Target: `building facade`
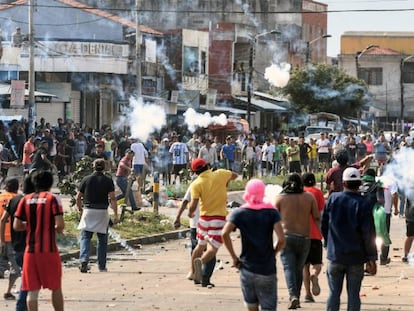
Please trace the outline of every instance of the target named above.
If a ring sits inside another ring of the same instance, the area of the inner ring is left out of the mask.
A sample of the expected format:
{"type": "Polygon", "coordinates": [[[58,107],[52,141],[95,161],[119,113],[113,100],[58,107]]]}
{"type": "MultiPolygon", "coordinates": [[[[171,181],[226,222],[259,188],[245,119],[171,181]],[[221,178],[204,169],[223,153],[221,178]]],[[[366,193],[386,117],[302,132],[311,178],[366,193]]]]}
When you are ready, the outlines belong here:
{"type": "Polygon", "coordinates": [[[372,117],[386,128],[391,129],[392,125],[398,130],[402,129],[401,121],[404,121],[404,131],[414,122],[414,32],[345,32],[341,38],[341,53],[338,58],[340,67],[350,74],[358,77],[364,80],[367,84],[372,95],[373,100],[370,104],[369,114],[368,117],[372,117]]]}
{"type": "MultiPolygon", "coordinates": [[[[37,118],[43,117],[53,125],[59,116],[92,128],[99,128],[105,124],[110,125],[122,111],[122,106],[128,104],[128,97],[135,91],[135,40],[130,41],[131,33],[135,33],[136,23],[96,9],[92,10],[76,1],[66,0],[37,0],[34,15],[34,49],[35,89],[57,95],[48,103],[37,103],[36,112],[37,118]]],[[[23,80],[27,82],[29,69],[28,12],[27,1],[16,1],[9,5],[0,5],[0,18],[2,18],[3,55],[0,61],[0,74],[2,81],[23,80]],[[22,37],[20,44],[15,44],[15,35],[17,27],[21,29],[22,37]]],[[[162,33],[142,25],[141,30],[143,35],[142,52],[143,94],[153,95],[163,88],[163,73],[156,54],[158,45],[162,45],[162,33]]]]}

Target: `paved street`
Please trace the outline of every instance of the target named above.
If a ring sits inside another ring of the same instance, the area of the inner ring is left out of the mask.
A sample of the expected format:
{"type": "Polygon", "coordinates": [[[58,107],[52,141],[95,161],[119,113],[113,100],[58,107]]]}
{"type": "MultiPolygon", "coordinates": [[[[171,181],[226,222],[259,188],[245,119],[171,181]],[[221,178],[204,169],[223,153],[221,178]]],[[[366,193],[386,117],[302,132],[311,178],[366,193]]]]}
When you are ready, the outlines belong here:
{"type": "MultiPolygon", "coordinates": [[[[75,259],[64,263],[63,287],[66,310],[118,310],[147,310],[214,311],[244,310],[237,271],[229,265],[230,259],[225,248],[220,249],[216,269],[212,281],[217,286],[213,288],[202,288],[185,279],[189,266],[189,250],[185,246],[188,241],[184,238],[151,245],[144,245],[139,249],[135,249],[134,254],[125,250],[109,254],[108,273],[99,273],[96,266],[92,263],[90,274],[80,274],[75,259]]],[[[377,276],[364,278],[361,294],[363,304],[362,310],[378,311],[383,310],[407,311],[414,310],[412,295],[412,283],[414,279],[414,267],[401,262],[401,250],[405,229],[405,221],[393,216],[391,236],[393,241],[390,253],[392,262],[386,266],[379,266],[377,276]]],[[[320,280],[322,291],[320,296],[316,297],[316,303],[311,304],[302,302],[302,310],[324,310],[328,291],[324,266],[320,280]]],[[[279,310],[286,310],[288,296],[280,261],[278,257],[278,270],[279,310]]],[[[40,310],[53,310],[49,300],[50,294],[47,290],[42,290],[40,296],[40,310]]],[[[14,302],[0,301],[0,310],[5,311],[14,310],[14,302]]],[[[174,215],[175,209],[162,208],[161,212],[174,215]]],[[[6,280],[0,280],[0,288],[6,289],[6,280]]],[[[235,232],[234,237],[237,247],[240,240],[235,232]]]]}

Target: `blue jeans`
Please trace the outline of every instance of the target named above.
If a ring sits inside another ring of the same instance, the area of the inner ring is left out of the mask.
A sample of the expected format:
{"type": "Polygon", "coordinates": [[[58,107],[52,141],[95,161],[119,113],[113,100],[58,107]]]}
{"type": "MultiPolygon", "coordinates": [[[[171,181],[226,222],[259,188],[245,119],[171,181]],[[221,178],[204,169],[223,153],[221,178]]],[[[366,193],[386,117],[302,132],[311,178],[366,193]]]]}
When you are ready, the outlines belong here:
{"type": "MultiPolygon", "coordinates": [[[[106,268],[107,255],[108,237],[108,233],[97,233],[98,242],[97,243],[97,252],[98,266],[101,271],[106,268]]],[[[91,240],[94,233],[86,230],[81,230],[80,253],[80,263],[88,263],[89,261],[91,240]]]]}
{"type": "Polygon", "coordinates": [[[309,252],[311,240],[305,236],[290,234],[286,234],[286,247],[282,250],[281,255],[286,282],[289,294],[291,300],[293,297],[300,298],[300,292],[303,279],[303,268],[307,258],[309,252]]]}
{"type": "Polygon", "coordinates": [[[328,261],[327,273],[328,283],[330,291],[327,302],[327,311],[337,311],[340,307],[340,298],[343,285],[344,277],[346,277],[346,285],[348,297],[348,304],[347,311],[359,311],[361,307],[360,292],[361,285],[364,274],[364,264],[352,265],[345,265],[328,261]]]}
{"type": "Polygon", "coordinates": [[[262,275],[254,273],[242,268],[240,271],[240,277],[241,287],[244,299],[245,305],[250,308],[256,307],[260,305],[262,311],[275,311],[277,308],[277,283],[276,274],[266,275],[262,275]]]}
{"type": "MultiPolygon", "coordinates": [[[[118,200],[124,197],[126,193],[128,185],[128,177],[121,177],[117,176],[116,178],[116,182],[117,186],[121,189],[122,193],[117,195],[116,198],[116,200],[118,200]]],[[[128,199],[131,206],[132,210],[136,210],[137,208],[133,192],[130,188],[129,192],[128,199]]]]}
{"type": "Polygon", "coordinates": [[[280,160],[276,160],[274,161],[273,170],[273,174],[274,176],[278,176],[279,174],[279,173],[281,162],[280,160]]]}
{"type": "MultiPolygon", "coordinates": [[[[18,296],[16,300],[16,311],[27,311],[27,306],[26,301],[27,295],[27,291],[24,291],[20,288],[18,296]]],[[[15,252],[15,259],[20,268],[22,268],[23,264],[24,251],[18,251],[20,252],[15,252]]]]}

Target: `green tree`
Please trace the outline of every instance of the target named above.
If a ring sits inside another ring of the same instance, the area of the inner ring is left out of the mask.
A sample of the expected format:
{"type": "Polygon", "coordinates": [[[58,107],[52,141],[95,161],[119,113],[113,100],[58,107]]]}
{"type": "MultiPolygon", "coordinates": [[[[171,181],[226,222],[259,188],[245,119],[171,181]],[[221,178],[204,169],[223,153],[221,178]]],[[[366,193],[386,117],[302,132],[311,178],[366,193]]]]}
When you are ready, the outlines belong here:
{"type": "Polygon", "coordinates": [[[283,94],[288,96],[294,109],[309,113],[319,112],[323,111],[337,114],[341,116],[357,116],[362,106],[369,101],[369,97],[368,90],[364,81],[348,75],[342,70],[335,66],[325,65],[318,65],[316,66],[310,66],[306,68],[298,68],[294,70],[287,85],[282,90],[283,94]]]}

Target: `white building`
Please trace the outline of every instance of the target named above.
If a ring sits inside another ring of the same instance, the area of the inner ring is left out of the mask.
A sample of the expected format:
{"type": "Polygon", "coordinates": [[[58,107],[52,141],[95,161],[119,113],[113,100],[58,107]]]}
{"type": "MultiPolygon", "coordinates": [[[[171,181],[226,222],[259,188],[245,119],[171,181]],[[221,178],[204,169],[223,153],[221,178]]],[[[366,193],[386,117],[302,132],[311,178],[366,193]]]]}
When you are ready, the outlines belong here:
{"type": "MultiPolygon", "coordinates": [[[[121,107],[135,89],[134,40],[128,39],[135,36],[136,23],[97,9],[91,10],[86,6],[76,1],[64,0],[37,0],[34,16],[34,30],[35,52],[34,62],[35,74],[35,89],[56,95],[50,103],[37,103],[37,119],[44,117],[46,121],[54,124],[59,116],[93,128],[98,128],[105,124],[110,125],[121,111],[121,107]]],[[[28,81],[29,63],[29,50],[27,37],[28,29],[28,12],[27,1],[19,0],[10,5],[0,5],[0,17],[3,21],[1,26],[3,39],[3,56],[0,61],[0,80],[8,82],[12,80],[21,80],[28,81]],[[16,27],[20,27],[24,36],[23,44],[19,47],[12,47],[11,38],[16,27]]],[[[163,86],[163,73],[156,57],[157,45],[161,44],[162,33],[141,25],[142,41],[143,94],[154,96],[163,86]]]]}

